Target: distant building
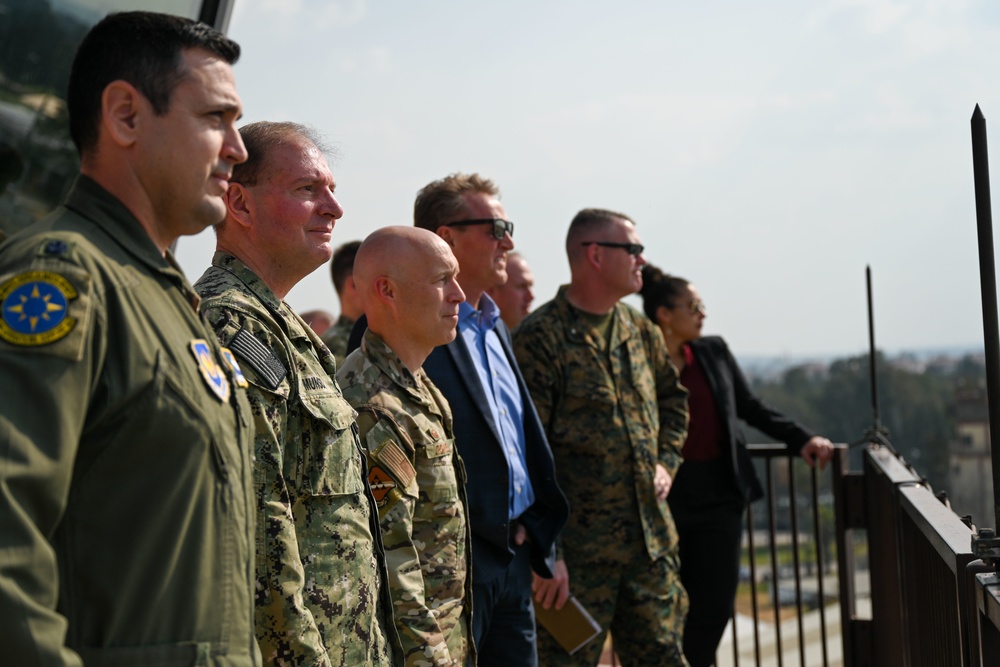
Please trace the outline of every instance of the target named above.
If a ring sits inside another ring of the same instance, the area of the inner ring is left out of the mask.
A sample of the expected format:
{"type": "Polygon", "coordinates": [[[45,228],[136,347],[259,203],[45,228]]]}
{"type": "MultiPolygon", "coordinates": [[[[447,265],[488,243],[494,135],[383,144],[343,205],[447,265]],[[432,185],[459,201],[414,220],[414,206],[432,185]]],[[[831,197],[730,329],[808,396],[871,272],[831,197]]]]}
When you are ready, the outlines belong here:
{"type": "Polygon", "coordinates": [[[952,408],[952,420],[955,426],[955,438],[949,448],[949,485],[948,495],[953,510],[959,515],[971,515],[976,526],[994,528],[995,520],[992,500],[993,489],[987,393],[982,383],[967,380],[965,385],[958,388],[952,408]]]}

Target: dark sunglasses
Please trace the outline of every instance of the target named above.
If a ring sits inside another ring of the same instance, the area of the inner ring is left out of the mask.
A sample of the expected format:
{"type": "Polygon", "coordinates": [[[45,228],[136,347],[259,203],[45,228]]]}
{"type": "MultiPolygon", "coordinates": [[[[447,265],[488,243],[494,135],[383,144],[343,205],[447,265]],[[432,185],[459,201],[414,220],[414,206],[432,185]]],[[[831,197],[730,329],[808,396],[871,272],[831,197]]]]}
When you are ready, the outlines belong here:
{"type": "Polygon", "coordinates": [[[604,247],[617,248],[625,249],[628,254],[634,256],[638,256],[644,252],[644,246],[640,244],[628,243],[600,242],[596,240],[591,242],[582,242],[581,245],[585,246],[592,245],[596,245],[604,247]]]}
{"type": "Polygon", "coordinates": [[[503,240],[506,233],[512,237],[514,230],[514,224],[507,220],[496,218],[491,218],[487,219],[476,219],[460,221],[445,224],[444,226],[450,227],[489,224],[493,225],[492,236],[498,240],[503,240]]]}

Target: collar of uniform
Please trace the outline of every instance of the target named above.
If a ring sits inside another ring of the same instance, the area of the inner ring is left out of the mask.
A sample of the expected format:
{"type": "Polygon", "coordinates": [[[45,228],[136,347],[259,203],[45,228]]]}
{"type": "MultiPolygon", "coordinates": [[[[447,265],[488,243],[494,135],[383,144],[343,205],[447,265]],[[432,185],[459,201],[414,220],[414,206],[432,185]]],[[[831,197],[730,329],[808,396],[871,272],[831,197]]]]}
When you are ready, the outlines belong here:
{"type": "Polygon", "coordinates": [[[212,260],[212,265],[230,273],[239,279],[265,306],[276,312],[281,312],[283,304],[262,279],[261,279],[238,258],[226,252],[216,251],[212,260]]]}
{"type": "Polygon", "coordinates": [[[383,339],[369,328],[364,332],[361,348],[368,361],[380,369],[394,383],[406,390],[410,394],[424,402],[428,402],[423,393],[424,386],[423,379],[423,372],[421,368],[416,375],[410,371],[383,339]]]}
{"type": "Polygon", "coordinates": [[[156,270],[179,271],[159,250],[135,216],[121,201],[91,178],[81,174],[74,184],[67,199],[66,207],[77,212],[94,221],[105,231],[112,240],[145,264],[156,270]]]}
{"type": "Polygon", "coordinates": [[[472,306],[466,301],[462,302],[459,307],[459,315],[460,321],[473,323],[480,330],[487,331],[494,328],[500,315],[499,308],[489,295],[484,292],[481,296],[478,310],[472,306]]]}
{"type": "MultiPolygon", "coordinates": [[[[567,323],[567,337],[572,340],[590,345],[599,349],[604,348],[599,342],[600,336],[599,332],[579,314],[579,310],[572,305],[566,295],[569,285],[561,285],[554,300],[564,315],[564,319],[567,323]]],[[[611,341],[608,349],[613,350],[630,338],[633,331],[633,324],[626,315],[626,308],[621,302],[617,302],[614,307],[614,320],[612,324],[611,341]]]]}

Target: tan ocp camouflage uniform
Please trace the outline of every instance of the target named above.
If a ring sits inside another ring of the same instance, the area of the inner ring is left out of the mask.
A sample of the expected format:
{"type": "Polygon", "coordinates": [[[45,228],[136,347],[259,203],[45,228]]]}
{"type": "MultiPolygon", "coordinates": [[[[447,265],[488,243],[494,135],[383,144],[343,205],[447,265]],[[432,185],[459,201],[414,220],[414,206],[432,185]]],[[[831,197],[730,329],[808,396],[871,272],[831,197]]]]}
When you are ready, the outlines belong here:
{"type": "Polygon", "coordinates": [[[250,386],[247,391],[256,425],[254,483],[258,498],[256,612],[256,631],[265,664],[324,666],[391,665],[395,638],[374,500],[364,480],[367,474],[354,423],[355,412],[343,397],[333,376],[334,359],[308,326],[248,268],[234,256],[216,252],[212,265],[194,286],[203,299],[202,312],[220,339],[236,354],[250,386]]]}
{"type": "Polygon", "coordinates": [[[341,314],[333,326],[332,326],[320,336],[335,358],[338,369],[343,363],[346,356],[349,339],[355,320],[341,314]]]}
{"type": "MultiPolygon", "coordinates": [[[[570,501],[571,515],[558,544],[559,557],[566,560],[571,590],[604,628],[610,628],[624,665],[686,665],[680,646],[688,600],[680,582],[676,532],[667,503],[657,501],[653,479],[657,462],[674,475],[681,462],[680,452],[687,430],[686,390],[681,387],[658,328],[637,310],[621,302],[615,306],[608,345],[599,333],[566,299],[564,286],[554,300],[538,308],[521,323],[514,340],[517,359],[555,456],[558,483],[570,501]]],[[[597,665],[604,635],[573,656],[568,656],[543,629],[538,632],[540,665],[597,665]]]]}
{"type": "Polygon", "coordinates": [[[365,333],[361,348],[350,354],[337,375],[346,399],[360,412],[358,422],[369,463],[369,481],[379,507],[379,516],[388,565],[395,620],[408,667],[474,664],[471,636],[471,557],[464,468],[454,443],[451,413],[447,402],[422,369],[413,375],[380,337],[369,330],[365,333]]]}

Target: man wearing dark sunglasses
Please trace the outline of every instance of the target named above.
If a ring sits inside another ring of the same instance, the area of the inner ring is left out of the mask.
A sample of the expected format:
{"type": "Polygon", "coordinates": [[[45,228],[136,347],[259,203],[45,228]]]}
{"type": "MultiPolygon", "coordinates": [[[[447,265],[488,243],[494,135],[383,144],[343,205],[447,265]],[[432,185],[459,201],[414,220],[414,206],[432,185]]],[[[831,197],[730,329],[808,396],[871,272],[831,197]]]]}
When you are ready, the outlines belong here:
{"type": "MultiPolygon", "coordinates": [[[[569,586],[603,629],[609,627],[623,665],[686,667],[680,641],[688,602],[679,578],[677,534],[666,500],[687,431],[686,389],[682,389],[658,328],[639,311],[619,301],[642,288],[643,248],[633,222],[623,214],[601,209],[584,209],[573,219],[565,241],[571,269],[571,284],[560,289],[555,299],[537,309],[520,323],[514,349],[555,456],[558,481],[569,497],[572,514],[559,539],[560,555],[553,580],[536,582],[536,603],[561,608],[569,595],[569,586]]],[[[546,665],[598,665],[604,634],[569,657],[544,629],[538,636],[539,660],[546,665]]]]}
{"type": "Polygon", "coordinates": [[[458,281],[467,298],[459,313],[458,334],[453,342],[435,349],[424,363],[424,369],[452,406],[456,444],[466,467],[473,556],[473,631],[480,667],[516,665],[530,667],[537,665],[535,625],[531,597],[533,572],[542,577],[552,577],[555,562],[554,539],[566,521],[568,505],[555,480],[552,454],[512,352],[511,336],[487,290],[507,281],[507,254],[513,247],[513,224],[508,221],[495,184],[477,174],[454,174],[425,186],[417,196],[414,213],[415,225],[438,234],[450,246],[459,264],[458,281]]]}

